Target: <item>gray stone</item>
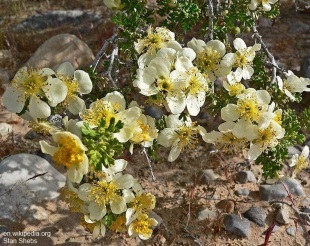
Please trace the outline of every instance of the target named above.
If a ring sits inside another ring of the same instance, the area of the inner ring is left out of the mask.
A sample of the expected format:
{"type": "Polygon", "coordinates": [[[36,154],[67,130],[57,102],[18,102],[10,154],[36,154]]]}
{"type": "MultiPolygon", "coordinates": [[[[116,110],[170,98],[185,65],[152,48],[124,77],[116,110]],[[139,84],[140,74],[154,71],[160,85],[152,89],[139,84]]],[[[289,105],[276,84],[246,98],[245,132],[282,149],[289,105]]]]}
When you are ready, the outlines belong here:
{"type": "Polygon", "coordinates": [[[12,27],[12,31],[18,32],[29,31],[36,31],[43,30],[49,28],[57,28],[68,25],[75,26],[79,26],[82,24],[89,24],[97,22],[101,20],[102,16],[100,12],[89,11],[75,10],[51,10],[53,11],[48,11],[44,13],[38,13],[34,15],[29,17],[20,23],[12,27]]]}
{"type": "Polygon", "coordinates": [[[217,213],[206,208],[206,209],[203,210],[199,212],[198,216],[198,220],[213,219],[213,220],[217,218],[218,214],[217,213]]]}
{"type": "Polygon", "coordinates": [[[71,63],[75,68],[80,68],[88,66],[94,59],[93,53],[87,45],[87,44],[75,36],[70,34],[60,34],[50,38],[46,41],[36,50],[34,54],[25,64],[36,68],[43,68],[47,67],[55,70],[60,64],[66,61],[71,63]]]}
{"type": "Polygon", "coordinates": [[[232,214],[228,214],[224,216],[223,225],[224,229],[229,232],[243,237],[248,237],[250,229],[250,222],[248,219],[244,218],[241,219],[238,215],[232,214]]]}
{"type": "Polygon", "coordinates": [[[289,211],[287,207],[282,207],[282,208],[278,210],[276,217],[276,221],[281,224],[285,224],[289,223],[290,215],[289,211]]]}
{"type": "Polygon", "coordinates": [[[310,208],[308,207],[302,209],[302,213],[300,215],[303,220],[303,221],[307,222],[308,226],[310,223],[310,208]]]}
{"type": "Polygon", "coordinates": [[[278,231],[279,227],[278,225],[275,225],[272,231],[272,233],[276,233],[274,232],[278,231]]]}
{"type": "Polygon", "coordinates": [[[288,32],[294,34],[301,32],[306,32],[310,30],[310,26],[302,22],[298,21],[297,21],[293,23],[290,27],[288,32]]]}
{"type": "Polygon", "coordinates": [[[305,58],[304,59],[302,63],[300,71],[300,75],[305,78],[310,78],[310,55],[309,55],[305,58]]]}
{"type": "Polygon", "coordinates": [[[155,106],[145,106],[145,114],[150,116],[156,119],[158,119],[162,118],[162,117],[164,114],[163,110],[155,106]]]}
{"type": "Polygon", "coordinates": [[[248,196],[250,192],[247,188],[239,188],[241,189],[237,189],[235,192],[236,195],[241,196],[248,196]]]}
{"type": "Polygon", "coordinates": [[[239,172],[238,172],[236,176],[236,180],[240,183],[245,184],[243,183],[251,182],[256,183],[257,181],[255,177],[255,176],[252,171],[241,171],[239,172]]]}
{"type": "Polygon", "coordinates": [[[305,194],[302,186],[298,180],[291,178],[286,178],[281,180],[287,187],[288,188],[290,193],[296,196],[304,196],[305,194]]]}
{"type": "Polygon", "coordinates": [[[259,189],[260,195],[261,200],[268,201],[282,200],[283,199],[288,196],[287,192],[283,186],[282,184],[276,184],[272,185],[261,185],[259,189]]]}
{"type": "Polygon", "coordinates": [[[251,207],[243,214],[245,218],[250,219],[248,220],[252,221],[262,227],[265,225],[266,214],[264,210],[262,208],[258,207],[251,207]]]}
{"type": "Polygon", "coordinates": [[[12,126],[6,123],[0,123],[0,137],[5,137],[10,133],[11,133],[13,129],[12,126]]]}
{"type": "Polygon", "coordinates": [[[51,164],[39,156],[28,154],[17,154],[4,159],[0,164],[0,213],[0,218],[15,220],[26,217],[27,219],[44,218],[43,212],[36,208],[36,204],[44,201],[53,199],[59,196],[59,189],[65,185],[66,178],[50,165],[51,164]]]}
{"type": "Polygon", "coordinates": [[[199,178],[200,183],[209,183],[219,178],[219,175],[215,174],[213,169],[206,169],[204,170],[203,170],[200,176],[200,180],[199,178]]]}
{"type": "Polygon", "coordinates": [[[24,138],[30,140],[32,140],[36,138],[37,136],[36,132],[32,130],[30,130],[25,134],[24,138]]]}
{"type": "Polygon", "coordinates": [[[286,230],[287,234],[293,237],[295,236],[296,230],[294,227],[288,227],[286,230]]]}
{"type": "Polygon", "coordinates": [[[288,146],[288,152],[289,156],[294,156],[292,155],[298,154],[298,156],[301,152],[301,151],[298,147],[294,146],[290,146],[289,148],[288,146]]]}

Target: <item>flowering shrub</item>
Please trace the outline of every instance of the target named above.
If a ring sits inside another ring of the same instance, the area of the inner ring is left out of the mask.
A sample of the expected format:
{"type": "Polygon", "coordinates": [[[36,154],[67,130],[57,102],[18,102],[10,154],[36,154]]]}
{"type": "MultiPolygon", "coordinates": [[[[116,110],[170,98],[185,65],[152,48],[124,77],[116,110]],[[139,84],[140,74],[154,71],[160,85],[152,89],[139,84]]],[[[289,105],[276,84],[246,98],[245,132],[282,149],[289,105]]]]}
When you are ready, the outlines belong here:
{"type": "MultiPolygon", "coordinates": [[[[279,177],[282,164],[288,157],[287,147],[303,141],[302,121],[309,116],[308,112],[299,115],[290,108],[290,101],[301,102],[301,93],[309,91],[310,79],[296,77],[291,71],[286,71],[278,66],[256,29],[256,23],[259,17],[274,18],[280,13],[278,0],[262,1],[251,0],[217,1],[158,0],[154,6],[143,0],[103,0],[104,4],[114,12],[112,20],[117,26],[116,33],[107,41],[88,70],[77,70],[68,62],[59,65],[58,69],[24,67],[19,70],[3,96],[4,106],[27,120],[35,131],[52,136],[53,143],[40,141],[42,151],[52,156],[53,161],[67,167],[67,188],[65,192],[66,199],[72,211],[81,213],[84,219],[83,225],[92,231],[94,236],[105,235],[107,229],[117,232],[128,232],[129,236],[149,239],[158,222],[149,215],[156,205],[154,195],[145,191],[133,176],[125,173],[127,161],[121,158],[125,150],[133,153],[135,149],[142,149],[149,162],[158,145],[171,148],[167,161],[174,162],[183,150],[195,148],[202,141],[215,145],[219,151],[239,153],[244,150],[248,150],[246,158],[258,164],[262,164],[265,178],[279,177]],[[194,120],[203,109],[222,118],[217,130],[208,131],[194,120]],[[146,105],[162,107],[164,116],[147,115],[146,105]],[[248,45],[238,34],[253,31],[253,45],[248,45]],[[53,124],[50,118],[59,114],[62,118],[61,124],[53,124]],[[98,85],[100,80],[110,81],[111,86],[102,88],[98,85]],[[127,69],[124,76],[120,76],[120,69],[127,69]],[[112,48],[109,54],[108,46],[112,48]]],[[[305,146],[300,156],[294,155],[288,163],[295,167],[292,176],[308,166],[309,147],[305,146]]]]}

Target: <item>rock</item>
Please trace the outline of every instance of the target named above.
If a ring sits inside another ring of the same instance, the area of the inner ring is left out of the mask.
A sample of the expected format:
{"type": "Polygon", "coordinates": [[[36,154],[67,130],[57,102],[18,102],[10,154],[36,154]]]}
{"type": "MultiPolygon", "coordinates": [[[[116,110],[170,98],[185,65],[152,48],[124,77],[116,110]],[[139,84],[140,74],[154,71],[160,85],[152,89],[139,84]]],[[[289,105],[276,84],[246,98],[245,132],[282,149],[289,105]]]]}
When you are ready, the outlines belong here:
{"type": "Polygon", "coordinates": [[[275,225],[272,231],[272,233],[276,233],[274,232],[278,231],[279,227],[278,225],[275,225]]]}
{"type": "Polygon", "coordinates": [[[287,234],[294,237],[296,232],[296,229],[293,227],[288,227],[286,230],[287,234]]]}
{"type": "Polygon", "coordinates": [[[44,13],[38,13],[34,15],[29,17],[20,23],[12,27],[12,31],[18,32],[31,31],[36,31],[43,30],[49,28],[58,28],[62,26],[68,25],[75,26],[80,26],[87,23],[88,25],[99,21],[103,18],[100,12],[89,11],[75,10],[52,10],[44,13]]]}
{"type": "Polygon", "coordinates": [[[304,196],[305,194],[302,186],[299,182],[298,180],[291,178],[286,178],[281,180],[288,188],[290,193],[296,196],[304,196]]]}
{"type": "Polygon", "coordinates": [[[268,201],[282,200],[283,199],[288,196],[287,192],[283,186],[282,184],[276,184],[272,185],[261,185],[259,189],[260,195],[261,200],[268,201]]]}
{"type": "Polygon", "coordinates": [[[158,214],[153,211],[152,211],[149,213],[149,217],[154,219],[158,222],[157,227],[161,225],[163,221],[163,220],[158,214]]]}
{"type": "Polygon", "coordinates": [[[305,58],[304,59],[302,63],[300,71],[300,75],[305,78],[310,78],[310,55],[309,55],[305,58]]]}
{"type": "Polygon", "coordinates": [[[216,204],[216,208],[220,209],[221,210],[225,213],[232,213],[234,210],[234,202],[230,200],[226,199],[220,201],[216,204]]]}
{"type": "Polygon", "coordinates": [[[8,232],[8,227],[7,227],[4,225],[0,225],[0,234],[6,232],[8,232]]]}
{"type": "Polygon", "coordinates": [[[11,133],[13,129],[12,126],[6,123],[0,123],[0,140],[1,138],[1,137],[5,137],[10,133],[11,133]]]}
{"type": "Polygon", "coordinates": [[[251,182],[256,183],[257,181],[255,177],[255,176],[252,171],[241,171],[237,173],[236,177],[236,181],[238,181],[238,182],[243,184],[249,182],[251,182]]]}
{"type": "Polygon", "coordinates": [[[292,146],[288,147],[288,152],[289,156],[292,156],[296,154],[300,155],[301,151],[300,149],[295,146],[292,146]]]}
{"type": "Polygon", "coordinates": [[[306,207],[309,206],[310,206],[310,198],[306,197],[301,201],[301,205],[306,207]]]}
{"type": "Polygon", "coordinates": [[[25,134],[24,138],[30,140],[31,140],[35,139],[37,135],[35,131],[31,130],[30,130],[25,134]]]}
{"type": "Polygon", "coordinates": [[[70,34],[60,34],[50,38],[46,41],[39,47],[31,58],[25,63],[31,67],[42,68],[48,67],[55,70],[60,64],[66,61],[71,63],[75,68],[79,68],[88,66],[94,59],[93,53],[87,45],[86,43],[79,39],[75,36],[70,34]]]}
{"type": "Polygon", "coordinates": [[[150,116],[156,119],[158,119],[162,118],[162,117],[164,114],[163,110],[155,106],[145,106],[145,114],[150,116]]]}
{"type": "Polygon", "coordinates": [[[213,169],[204,169],[206,170],[202,170],[201,174],[199,174],[199,182],[200,184],[213,183],[211,182],[219,178],[220,176],[216,174],[215,174],[213,169]]]}
{"type": "Polygon", "coordinates": [[[242,219],[238,216],[234,214],[228,214],[224,216],[223,225],[224,229],[229,232],[243,237],[248,237],[250,229],[250,221],[245,218],[242,218],[242,219]]]}
{"type": "Polygon", "coordinates": [[[248,196],[250,192],[247,188],[241,188],[235,191],[236,196],[237,195],[240,196],[248,196]]]}
{"type": "Polygon", "coordinates": [[[9,75],[7,71],[0,69],[0,86],[4,89],[6,89],[6,87],[9,82],[9,75]]]}
{"type": "Polygon", "coordinates": [[[303,221],[307,222],[308,225],[310,225],[310,207],[307,207],[302,209],[302,213],[300,214],[300,218],[301,217],[303,221]]]}
{"type": "Polygon", "coordinates": [[[295,34],[301,32],[308,32],[310,30],[310,26],[302,22],[298,21],[297,21],[293,23],[290,27],[288,32],[292,34],[295,34]]]}
{"type": "Polygon", "coordinates": [[[212,220],[216,219],[218,215],[217,213],[206,208],[206,209],[203,210],[199,212],[198,216],[198,220],[212,219],[212,220]]]}
{"type": "Polygon", "coordinates": [[[288,208],[284,207],[282,207],[282,208],[278,210],[276,217],[276,221],[281,224],[285,224],[289,223],[290,215],[288,208]]]}
{"type": "Polygon", "coordinates": [[[40,211],[38,215],[38,209],[33,209],[33,206],[45,200],[50,200],[59,196],[58,190],[65,185],[66,178],[50,165],[51,164],[39,156],[28,154],[17,154],[4,159],[0,164],[0,184],[1,182],[0,191],[0,208],[1,206],[0,214],[0,218],[15,220],[22,218],[24,216],[30,220],[39,216],[40,218],[44,217],[40,211]],[[42,173],[44,175],[38,176],[32,179],[31,178],[42,173]]]}
{"type": "Polygon", "coordinates": [[[245,218],[250,219],[248,220],[252,221],[262,227],[265,225],[266,214],[264,210],[262,208],[258,207],[251,207],[243,214],[245,218]]]}

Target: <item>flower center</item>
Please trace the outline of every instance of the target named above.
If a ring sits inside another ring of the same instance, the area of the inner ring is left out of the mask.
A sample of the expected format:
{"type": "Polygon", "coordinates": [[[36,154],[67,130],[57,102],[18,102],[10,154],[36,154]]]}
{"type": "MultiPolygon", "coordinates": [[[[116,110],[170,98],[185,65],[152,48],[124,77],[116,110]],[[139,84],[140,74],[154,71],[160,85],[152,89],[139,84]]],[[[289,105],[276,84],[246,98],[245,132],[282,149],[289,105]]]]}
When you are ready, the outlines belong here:
{"type": "Polygon", "coordinates": [[[118,216],[114,222],[112,222],[112,225],[110,227],[111,230],[117,232],[124,232],[126,229],[126,220],[125,216],[121,215],[122,216],[118,216]]]}
{"type": "Polygon", "coordinates": [[[80,148],[80,144],[78,143],[76,139],[69,137],[63,137],[62,135],[58,141],[59,147],[58,149],[53,156],[53,160],[59,163],[64,165],[68,168],[70,168],[73,164],[77,164],[82,162],[84,159],[84,151],[80,148]]]}
{"type": "Polygon", "coordinates": [[[67,87],[68,90],[67,93],[66,99],[62,102],[64,105],[68,105],[68,101],[74,96],[75,96],[80,92],[79,85],[77,81],[73,80],[73,77],[66,77],[62,75],[56,75],[60,78],[59,79],[63,81],[67,87]]]}
{"type": "Polygon", "coordinates": [[[93,200],[100,206],[106,205],[108,203],[116,200],[119,198],[118,189],[117,185],[113,182],[108,183],[105,181],[98,181],[91,189],[89,194],[89,198],[92,200],[93,200]]]}
{"type": "Polygon", "coordinates": [[[237,103],[238,108],[238,112],[240,116],[245,118],[246,120],[257,121],[259,118],[260,111],[258,105],[257,100],[253,99],[255,98],[249,97],[251,98],[239,99],[237,103]]]}
{"type": "Polygon", "coordinates": [[[248,62],[247,63],[247,59],[245,55],[239,51],[238,51],[235,53],[236,57],[236,58],[234,66],[237,67],[241,67],[245,66],[248,62]]]}
{"type": "Polygon", "coordinates": [[[260,146],[261,146],[262,149],[265,149],[269,147],[275,146],[277,143],[277,141],[275,137],[276,135],[272,128],[273,127],[268,127],[264,129],[260,129],[258,133],[258,137],[254,142],[260,146]]]}
{"type": "Polygon", "coordinates": [[[142,195],[136,196],[133,202],[133,206],[132,208],[139,213],[143,213],[154,208],[155,206],[155,198],[152,194],[148,193],[143,193],[142,195]]]}
{"type": "Polygon", "coordinates": [[[117,115],[119,108],[120,110],[120,105],[117,103],[112,103],[107,101],[103,99],[100,99],[93,103],[92,107],[89,109],[87,109],[85,113],[80,116],[83,120],[88,122],[93,125],[99,125],[100,120],[104,118],[106,122],[107,127],[110,123],[111,118],[116,118],[116,113],[117,115]]]}
{"type": "Polygon", "coordinates": [[[236,83],[232,84],[228,84],[228,89],[230,97],[231,96],[236,96],[242,93],[245,89],[244,85],[241,83],[236,83]]]}
{"type": "Polygon", "coordinates": [[[31,68],[26,71],[21,72],[21,77],[16,78],[13,82],[13,87],[17,89],[18,90],[22,89],[24,94],[27,96],[25,97],[31,97],[36,95],[41,96],[43,95],[42,87],[46,84],[47,76],[44,76],[40,70],[38,69],[33,69],[31,68]],[[19,84],[18,80],[22,80],[21,84],[20,82],[19,84]]]}
{"type": "Polygon", "coordinates": [[[172,86],[170,78],[166,78],[163,77],[159,78],[156,82],[156,84],[160,91],[167,92],[171,90],[172,88],[172,86]]]}
{"type": "Polygon", "coordinates": [[[195,147],[194,146],[197,144],[198,141],[197,136],[198,131],[196,127],[195,128],[195,123],[191,123],[193,124],[190,126],[183,125],[179,127],[176,131],[177,134],[180,141],[179,140],[178,146],[179,144],[181,148],[185,147],[190,149],[195,147]]]}
{"type": "Polygon", "coordinates": [[[208,80],[207,75],[202,74],[197,71],[197,69],[192,69],[194,70],[190,71],[190,77],[188,85],[188,94],[192,95],[196,95],[199,93],[208,91],[208,80]]]}
{"type": "Polygon", "coordinates": [[[210,47],[208,47],[203,51],[198,53],[197,56],[197,65],[204,70],[209,71],[215,70],[221,59],[221,54],[216,50],[210,47]]]}
{"type": "Polygon", "coordinates": [[[149,235],[152,231],[149,227],[151,226],[147,215],[143,214],[139,216],[137,220],[132,223],[133,227],[133,231],[134,230],[140,235],[146,236],[149,235]]]}

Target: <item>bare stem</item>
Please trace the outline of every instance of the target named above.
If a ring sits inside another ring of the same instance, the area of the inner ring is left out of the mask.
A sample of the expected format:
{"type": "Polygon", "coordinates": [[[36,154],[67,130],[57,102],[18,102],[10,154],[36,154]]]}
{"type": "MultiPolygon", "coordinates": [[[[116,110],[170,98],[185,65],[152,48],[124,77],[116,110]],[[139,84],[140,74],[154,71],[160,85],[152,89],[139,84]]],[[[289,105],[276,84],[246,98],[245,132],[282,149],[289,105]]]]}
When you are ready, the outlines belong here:
{"type": "Polygon", "coordinates": [[[105,41],[102,47],[98,53],[97,53],[95,58],[92,64],[91,63],[91,68],[93,68],[93,73],[96,69],[96,67],[97,67],[100,60],[102,58],[106,51],[109,45],[109,44],[113,43],[117,36],[115,33],[113,36],[105,41]]]}
{"type": "Polygon", "coordinates": [[[213,40],[213,32],[214,26],[213,22],[214,18],[213,1],[211,0],[206,0],[208,5],[208,9],[209,21],[209,36],[210,40],[213,40]]]}
{"type": "Polygon", "coordinates": [[[145,156],[150,169],[151,174],[153,182],[157,181],[156,180],[155,175],[154,177],[153,169],[151,164],[151,160],[150,160],[145,148],[143,148],[142,152],[143,152],[145,156]]]}
{"type": "Polygon", "coordinates": [[[113,66],[115,59],[115,57],[118,57],[118,46],[114,46],[113,50],[110,57],[110,65],[109,65],[107,73],[108,77],[112,83],[115,88],[119,88],[118,87],[115,82],[113,78],[112,77],[111,73],[112,73],[113,66]]]}
{"type": "Polygon", "coordinates": [[[273,55],[270,52],[267,47],[265,43],[263,42],[262,37],[258,32],[257,28],[254,25],[253,30],[254,34],[253,35],[256,39],[261,45],[263,49],[270,61],[272,65],[272,77],[271,84],[274,84],[276,80],[276,78],[277,70],[278,66],[273,55]]]}

